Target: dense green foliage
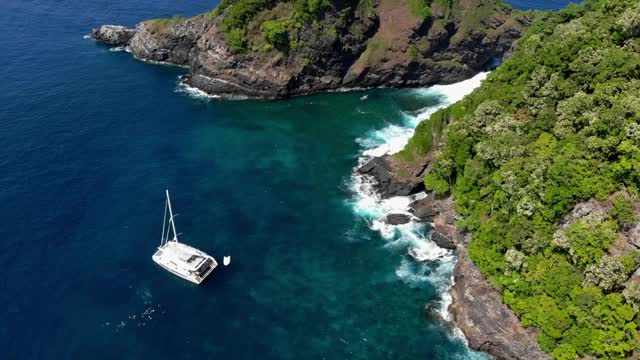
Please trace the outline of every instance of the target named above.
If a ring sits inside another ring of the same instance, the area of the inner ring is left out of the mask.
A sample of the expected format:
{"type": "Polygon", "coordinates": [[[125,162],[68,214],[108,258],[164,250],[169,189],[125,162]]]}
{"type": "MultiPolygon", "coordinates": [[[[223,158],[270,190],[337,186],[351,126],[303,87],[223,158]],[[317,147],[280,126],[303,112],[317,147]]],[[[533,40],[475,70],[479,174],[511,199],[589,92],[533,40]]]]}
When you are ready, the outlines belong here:
{"type": "Polygon", "coordinates": [[[571,359],[587,355],[610,359],[623,358],[638,347],[640,287],[625,282],[638,265],[638,254],[612,256],[607,253],[620,232],[635,222],[632,203],[640,185],[640,2],[628,0],[591,0],[541,17],[518,43],[518,50],[484,81],[483,85],[462,101],[439,112],[417,128],[414,137],[398,156],[406,160],[435,149],[434,127],[447,123],[444,132],[445,145],[438,149],[435,170],[425,178],[426,187],[441,195],[450,193],[455,197],[457,210],[465,218],[459,224],[470,231],[472,238],[469,253],[473,261],[503,293],[503,298],[524,323],[543,329],[538,339],[542,348],[557,359],[571,359]],[[606,213],[593,213],[561,227],[560,223],[571,211],[576,203],[590,200],[609,202],[606,213]]]}
{"type": "Polygon", "coordinates": [[[288,25],[286,21],[265,21],[262,25],[263,35],[268,44],[280,50],[284,50],[288,47],[289,39],[287,25],[288,25]]]}
{"type": "Polygon", "coordinates": [[[410,6],[412,15],[424,19],[430,18],[431,14],[430,1],[426,0],[407,0],[410,6]]]}
{"type": "MultiPolygon", "coordinates": [[[[249,27],[252,20],[261,12],[275,7],[280,3],[291,4],[290,10],[283,14],[278,14],[279,18],[261,21],[257,26],[261,31],[261,37],[266,42],[265,51],[274,48],[283,51],[287,51],[291,42],[291,33],[295,33],[305,21],[318,17],[323,11],[331,6],[331,2],[327,0],[293,0],[286,2],[271,0],[222,0],[217,7],[211,14],[213,18],[224,13],[221,21],[222,29],[227,35],[227,42],[235,53],[240,53],[247,50],[252,38],[249,27]]],[[[368,4],[367,0],[363,1],[368,4]]]]}

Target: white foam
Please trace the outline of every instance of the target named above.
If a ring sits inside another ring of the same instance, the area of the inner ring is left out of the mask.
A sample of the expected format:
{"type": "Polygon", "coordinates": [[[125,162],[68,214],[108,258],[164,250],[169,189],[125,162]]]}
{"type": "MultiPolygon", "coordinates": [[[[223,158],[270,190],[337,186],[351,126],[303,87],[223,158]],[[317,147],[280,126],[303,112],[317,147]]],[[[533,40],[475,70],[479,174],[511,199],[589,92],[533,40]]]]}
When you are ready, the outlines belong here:
{"type": "Polygon", "coordinates": [[[179,93],[183,93],[197,99],[209,100],[210,99],[217,99],[221,96],[213,95],[209,94],[202,90],[195,87],[190,86],[183,81],[184,80],[179,80],[176,88],[175,92],[179,93]]]}
{"type": "MultiPolygon", "coordinates": [[[[355,170],[350,183],[355,195],[351,204],[355,213],[366,219],[369,223],[371,229],[378,232],[386,242],[384,246],[394,251],[401,250],[407,251],[411,257],[403,257],[394,275],[412,287],[427,282],[435,286],[440,298],[437,303],[436,313],[446,322],[452,324],[452,319],[448,309],[452,301],[449,291],[454,282],[452,274],[456,259],[451,251],[439,247],[426,236],[426,225],[415,223],[396,225],[387,224],[384,219],[388,214],[397,213],[408,214],[409,204],[426,195],[422,194],[408,197],[396,197],[389,199],[381,199],[374,189],[375,181],[372,177],[358,174],[355,170]],[[426,268],[435,264],[435,268],[426,268]]],[[[358,161],[358,167],[363,165],[372,158],[398,152],[405,146],[413,134],[415,127],[422,121],[426,120],[436,111],[460,100],[480,85],[489,73],[480,73],[472,78],[455,84],[434,86],[426,89],[408,90],[427,97],[439,96],[443,99],[439,104],[422,109],[415,114],[399,113],[403,120],[401,125],[393,124],[370,132],[365,136],[356,140],[363,150],[358,161]]],[[[460,330],[452,326],[452,336],[466,343],[464,336],[460,330]]],[[[473,352],[474,356],[483,356],[473,352]]]]}
{"type": "Polygon", "coordinates": [[[109,49],[110,52],[122,52],[127,51],[128,53],[128,48],[125,46],[117,46],[109,49]]]}

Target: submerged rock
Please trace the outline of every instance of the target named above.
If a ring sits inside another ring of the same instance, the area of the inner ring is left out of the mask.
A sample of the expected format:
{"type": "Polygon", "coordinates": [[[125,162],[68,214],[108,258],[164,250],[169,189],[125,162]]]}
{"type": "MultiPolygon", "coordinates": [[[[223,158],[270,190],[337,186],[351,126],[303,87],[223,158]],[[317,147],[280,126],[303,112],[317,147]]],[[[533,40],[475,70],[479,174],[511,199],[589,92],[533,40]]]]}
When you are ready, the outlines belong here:
{"type": "Polygon", "coordinates": [[[104,42],[108,44],[115,45],[119,46],[128,44],[128,43],[135,34],[136,30],[127,28],[127,27],[116,25],[103,25],[98,28],[93,29],[91,35],[92,38],[98,41],[104,42]]]}

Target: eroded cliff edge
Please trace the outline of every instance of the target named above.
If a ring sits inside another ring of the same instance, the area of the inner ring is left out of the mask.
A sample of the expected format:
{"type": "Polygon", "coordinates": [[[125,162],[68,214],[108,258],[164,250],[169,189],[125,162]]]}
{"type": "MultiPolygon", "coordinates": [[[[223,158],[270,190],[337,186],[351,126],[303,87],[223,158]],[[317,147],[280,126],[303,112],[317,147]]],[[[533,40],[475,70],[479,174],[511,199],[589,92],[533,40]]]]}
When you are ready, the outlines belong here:
{"type": "Polygon", "coordinates": [[[272,99],[335,90],[368,87],[405,87],[457,82],[483,70],[509,53],[514,42],[531,23],[532,14],[514,11],[497,0],[437,1],[424,2],[427,7],[417,12],[408,1],[382,0],[335,0],[310,15],[301,15],[293,1],[265,1],[248,16],[241,18],[246,22],[239,25],[231,22],[237,16],[233,1],[223,9],[188,18],[157,19],[141,22],[133,29],[108,24],[92,31],[93,39],[115,45],[126,46],[135,57],[143,60],[169,63],[189,67],[186,83],[210,94],[228,98],[261,98],[272,99]]]}

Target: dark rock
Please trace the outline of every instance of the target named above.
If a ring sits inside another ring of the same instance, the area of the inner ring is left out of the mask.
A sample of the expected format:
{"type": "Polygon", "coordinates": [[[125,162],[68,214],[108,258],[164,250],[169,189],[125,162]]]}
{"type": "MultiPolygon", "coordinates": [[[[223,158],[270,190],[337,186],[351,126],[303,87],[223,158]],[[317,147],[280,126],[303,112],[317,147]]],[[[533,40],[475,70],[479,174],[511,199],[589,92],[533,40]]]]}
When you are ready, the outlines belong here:
{"type": "Polygon", "coordinates": [[[635,222],[632,226],[627,232],[628,243],[636,249],[640,249],[640,222],[635,222]]]}
{"type": "Polygon", "coordinates": [[[457,325],[462,331],[468,340],[471,348],[489,353],[498,359],[551,359],[548,355],[540,349],[536,339],[539,330],[532,328],[523,328],[517,316],[502,301],[499,293],[487,280],[473,263],[469,257],[465,247],[461,246],[458,249],[458,261],[454,270],[454,285],[451,290],[452,302],[449,309],[457,325]]]}
{"type": "Polygon", "coordinates": [[[433,223],[434,219],[438,212],[436,210],[434,206],[435,204],[435,196],[433,193],[423,199],[419,200],[413,202],[409,205],[410,209],[409,211],[422,222],[426,222],[433,223]]]}
{"type": "Polygon", "coordinates": [[[384,221],[388,224],[393,225],[400,225],[408,223],[411,221],[411,216],[404,214],[391,214],[387,215],[384,221]]]}
{"type": "Polygon", "coordinates": [[[405,196],[417,193],[424,190],[424,183],[422,177],[426,165],[419,165],[418,168],[407,169],[405,165],[407,165],[388,156],[376,157],[358,169],[358,173],[369,175],[375,178],[376,182],[374,186],[382,198],[388,198],[396,196],[405,196]]]}
{"type": "Polygon", "coordinates": [[[135,34],[136,30],[127,28],[123,26],[113,25],[103,25],[98,28],[92,30],[91,37],[96,40],[113,45],[121,46],[122,45],[126,45],[135,34]]]}
{"type": "Polygon", "coordinates": [[[431,240],[437,245],[442,248],[451,250],[455,250],[456,246],[453,240],[449,237],[436,230],[432,230],[431,233],[431,240]]]}

